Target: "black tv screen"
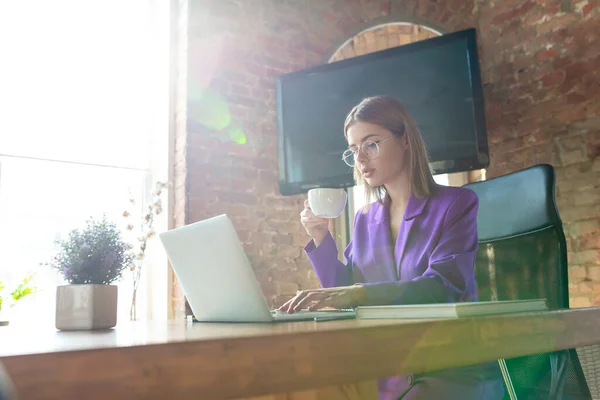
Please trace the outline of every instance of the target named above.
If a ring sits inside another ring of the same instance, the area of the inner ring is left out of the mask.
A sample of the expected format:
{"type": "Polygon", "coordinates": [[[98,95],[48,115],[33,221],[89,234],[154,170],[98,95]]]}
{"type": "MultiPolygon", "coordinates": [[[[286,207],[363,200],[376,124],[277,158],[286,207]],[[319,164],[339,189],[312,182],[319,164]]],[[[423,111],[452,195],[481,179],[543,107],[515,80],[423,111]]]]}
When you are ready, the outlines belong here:
{"type": "Polygon", "coordinates": [[[432,168],[436,174],[465,171],[488,167],[489,159],[484,113],[484,107],[475,28],[295,72],[279,76],[276,82],[279,156],[279,188],[282,196],[304,193],[314,187],[349,187],[355,185],[351,170],[340,157],[347,146],[343,133],[344,119],[353,106],[366,97],[377,95],[389,95],[395,97],[405,105],[417,121],[428,149],[432,168]]]}

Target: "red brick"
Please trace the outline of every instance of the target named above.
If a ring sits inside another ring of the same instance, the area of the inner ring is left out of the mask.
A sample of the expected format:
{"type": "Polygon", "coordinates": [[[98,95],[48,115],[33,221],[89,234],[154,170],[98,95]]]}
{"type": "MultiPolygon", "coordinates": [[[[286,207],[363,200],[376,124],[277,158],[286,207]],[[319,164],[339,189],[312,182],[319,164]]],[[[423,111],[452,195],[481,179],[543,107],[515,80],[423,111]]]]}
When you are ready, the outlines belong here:
{"type": "Polygon", "coordinates": [[[578,221],[570,223],[566,222],[566,233],[570,236],[579,238],[584,237],[595,234],[600,231],[600,221],[597,219],[589,219],[591,220],[578,221]]]}
{"type": "Polygon", "coordinates": [[[591,296],[585,296],[577,295],[575,296],[570,296],[569,303],[570,307],[573,308],[581,308],[590,307],[592,304],[592,300],[591,296]]]}
{"type": "Polygon", "coordinates": [[[557,86],[563,83],[565,79],[565,74],[564,72],[559,70],[551,73],[542,77],[542,82],[544,87],[557,86]]]}
{"type": "Polygon", "coordinates": [[[536,7],[524,18],[523,23],[525,26],[529,26],[539,22],[544,16],[544,10],[540,7],[536,7]]]}
{"type": "Polygon", "coordinates": [[[226,208],[227,208],[227,213],[228,213],[230,217],[248,217],[250,213],[250,209],[247,206],[239,204],[228,204],[226,208]]]}
{"type": "Polygon", "coordinates": [[[276,244],[281,244],[292,245],[293,243],[293,236],[288,234],[281,234],[279,235],[275,235],[273,239],[276,244]]]}
{"type": "Polygon", "coordinates": [[[593,266],[589,267],[588,277],[594,282],[594,292],[598,295],[600,295],[600,266],[593,266]]]}
{"type": "Polygon", "coordinates": [[[295,263],[290,263],[290,268],[269,268],[269,274],[271,279],[276,282],[281,281],[295,282],[296,280],[302,278],[298,275],[297,268],[295,263]]]}
{"type": "MultiPolygon", "coordinates": [[[[576,221],[583,221],[592,219],[600,217],[600,204],[591,204],[591,205],[576,207],[570,206],[566,209],[560,211],[561,218],[565,221],[575,222],[576,221]]],[[[594,222],[591,226],[595,226],[594,222]]]]}
{"type": "Polygon", "coordinates": [[[455,12],[457,11],[465,5],[465,4],[464,0],[449,0],[450,5],[449,6],[451,10],[455,12]]]}
{"type": "Polygon", "coordinates": [[[587,191],[583,191],[574,196],[574,206],[589,205],[596,204],[600,203],[600,190],[589,190],[587,191]]]}
{"type": "Polygon", "coordinates": [[[276,165],[276,160],[262,157],[253,160],[253,167],[257,169],[265,169],[263,170],[273,169],[276,165]]]}
{"type": "Polygon", "coordinates": [[[278,282],[275,282],[275,286],[277,289],[276,293],[280,294],[281,295],[293,295],[301,288],[298,284],[294,282],[289,282],[282,281],[278,282]]]}
{"type": "Polygon", "coordinates": [[[579,294],[589,294],[593,293],[593,285],[591,281],[586,281],[578,283],[577,292],[579,294]]]}
{"type": "Polygon", "coordinates": [[[579,121],[585,118],[585,109],[579,106],[569,107],[560,112],[555,117],[560,121],[567,124],[579,121]]]}
{"type": "Polygon", "coordinates": [[[492,23],[497,25],[505,23],[515,18],[527,13],[530,10],[535,7],[535,3],[532,1],[525,1],[522,5],[511,10],[498,15],[492,19],[492,23]]]}
{"type": "Polygon", "coordinates": [[[229,89],[232,93],[241,95],[246,96],[250,96],[251,92],[249,87],[245,85],[234,83],[233,82],[229,84],[229,89]]]}
{"type": "Polygon", "coordinates": [[[579,242],[578,248],[581,250],[585,250],[600,249],[600,231],[595,234],[587,236],[581,239],[579,242]]]}
{"type": "Polygon", "coordinates": [[[577,104],[585,102],[588,100],[588,96],[578,93],[569,93],[567,96],[567,104],[571,105],[573,104],[577,104]]]}
{"type": "Polygon", "coordinates": [[[444,12],[439,19],[439,22],[442,24],[447,24],[449,20],[453,17],[453,12],[448,10],[444,12]]]}
{"type": "Polygon", "coordinates": [[[583,280],[587,278],[587,270],[585,266],[569,266],[568,271],[569,281],[572,282],[578,283],[583,280]]]}
{"type": "Polygon", "coordinates": [[[519,150],[522,150],[524,146],[524,138],[522,137],[516,137],[518,138],[514,138],[501,141],[503,147],[503,151],[508,152],[506,153],[519,150]]]}
{"type": "MultiPolygon", "coordinates": [[[[584,162],[587,161],[586,154],[586,143],[584,135],[571,135],[573,136],[568,136],[557,139],[557,143],[559,148],[562,165],[565,166],[574,163],[584,162]]],[[[572,108],[575,110],[580,110],[577,108],[572,108]]]]}
{"type": "Polygon", "coordinates": [[[597,63],[594,61],[583,61],[581,62],[577,62],[567,66],[565,70],[566,74],[566,80],[567,82],[581,79],[583,75],[593,72],[597,71],[597,63]]]}
{"type": "Polygon", "coordinates": [[[389,15],[391,12],[391,2],[387,1],[380,3],[380,15],[389,15]]]}
{"type": "Polygon", "coordinates": [[[577,246],[576,248],[575,246],[575,242],[572,237],[567,237],[565,238],[567,247],[567,251],[573,252],[578,250],[577,246]]]}
{"type": "Polygon", "coordinates": [[[572,64],[573,60],[569,55],[557,58],[553,61],[553,67],[556,69],[563,69],[569,65],[572,64]]]}
{"type": "MultiPolygon", "coordinates": [[[[543,118],[547,118],[555,105],[555,100],[539,100],[533,104],[529,109],[523,110],[523,117],[526,118],[539,121],[543,118]]],[[[529,92],[534,91],[530,88],[524,88],[529,92]]]]}
{"type": "MultiPolygon", "coordinates": [[[[229,203],[241,203],[247,205],[254,205],[258,204],[258,200],[256,195],[250,193],[229,191],[217,191],[218,200],[222,202],[229,203]]],[[[240,190],[240,187],[235,189],[240,190]]]]}
{"type": "Polygon", "coordinates": [[[568,13],[558,16],[552,16],[545,21],[537,25],[536,27],[538,34],[549,34],[553,31],[557,30],[565,26],[575,23],[579,19],[574,14],[568,13]]]}
{"type": "Polygon", "coordinates": [[[576,295],[578,292],[578,283],[571,283],[571,281],[568,285],[568,290],[570,295],[576,295]]]}
{"type": "Polygon", "coordinates": [[[541,51],[543,52],[538,53],[536,57],[539,62],[542,62],[546,60],[554,58],[558,53],[557,49],[556,48],[552,48],[552,49],[541,51]]]}
{"type": "Polygon", "coordinates": [[[596,7],[596,3],[595,3],[591,1],[589,3],[583,7],[582,12],[583,16],[585,17],[592,12],[592,10],[596,7]]]}
{"type": "Polygon", "coordinates": [[[600,250],[584,250],[573,253],[571,259],[570,264],[585,265],[600,265],[600,250]]]}
{"type": "Polygon", "coordinates": [[[321,15],[326,21],[334,23],[337,22],[339,17],[336,15],[335,15],[328,11],[325,11],[321,12],[321,15]]]}

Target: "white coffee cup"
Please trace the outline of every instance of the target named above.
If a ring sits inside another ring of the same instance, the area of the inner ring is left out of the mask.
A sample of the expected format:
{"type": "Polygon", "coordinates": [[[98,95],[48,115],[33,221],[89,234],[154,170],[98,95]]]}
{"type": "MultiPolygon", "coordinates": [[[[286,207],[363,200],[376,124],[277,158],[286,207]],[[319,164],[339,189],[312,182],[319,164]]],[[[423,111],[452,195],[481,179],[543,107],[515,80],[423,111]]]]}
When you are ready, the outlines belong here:
{"type": "Polygon", "coordinates": [[[330,188],[315,188],[308,191],[308,200],[311,209],[316,216],[324,218],[336,218],[343,212],[347,199],[347,194],[344,189],[330,188]]]}

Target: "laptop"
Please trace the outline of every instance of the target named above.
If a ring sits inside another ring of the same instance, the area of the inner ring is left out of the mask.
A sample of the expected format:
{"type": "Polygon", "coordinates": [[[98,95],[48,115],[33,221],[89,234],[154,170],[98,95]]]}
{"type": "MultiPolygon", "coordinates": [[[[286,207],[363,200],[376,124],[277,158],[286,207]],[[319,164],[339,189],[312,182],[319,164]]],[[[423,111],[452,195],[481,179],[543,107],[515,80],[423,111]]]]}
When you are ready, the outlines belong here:
{"type": "Polygon", "coordinates": [[[354,310],[302,311],[291,313],[281,312],[277,310],[270,310],[262,292],[260,286],[230,218],[224,214],[164,232],[158,235],[190,306],[195,319],[200,322],[266,322],[346,319],[355,317],[354,310]]]}

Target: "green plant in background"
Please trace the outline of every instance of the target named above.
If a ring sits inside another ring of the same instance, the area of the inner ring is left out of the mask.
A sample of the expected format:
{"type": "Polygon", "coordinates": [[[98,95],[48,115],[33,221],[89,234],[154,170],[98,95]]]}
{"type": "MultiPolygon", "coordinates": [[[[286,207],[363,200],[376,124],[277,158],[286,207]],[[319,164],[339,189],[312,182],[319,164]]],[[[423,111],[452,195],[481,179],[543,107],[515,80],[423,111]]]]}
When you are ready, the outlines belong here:
{"type": "Polygon", "coordinates": [[[2,281],[0,281],[0,311],[2,311],[3,305],[6,306],[6,300],[11,300],[10,306],[13,307],[18,301],[27,296],[37,292],[37,288],[31,285],[31,281],[34,279],[34,274],[30,274],[25,277],[13,291],[9,293],[5,299],[4,291],[6,287],[2,281]]]}
{"type": "Polygon", "coordinates": [[[99,220],[89,219],[82,230],[75,229],[70,232],[67,239],[55,241],[59,248],[59,250],[46,265],[59,271],[64,278],[71,284],[103,284],[108,285],[122,278],[123,271],[131,265],[133,256],[130,252],[132,246],[124,241],[119,230],[114,223],[107,221],[106,216],[99,220]]]}

